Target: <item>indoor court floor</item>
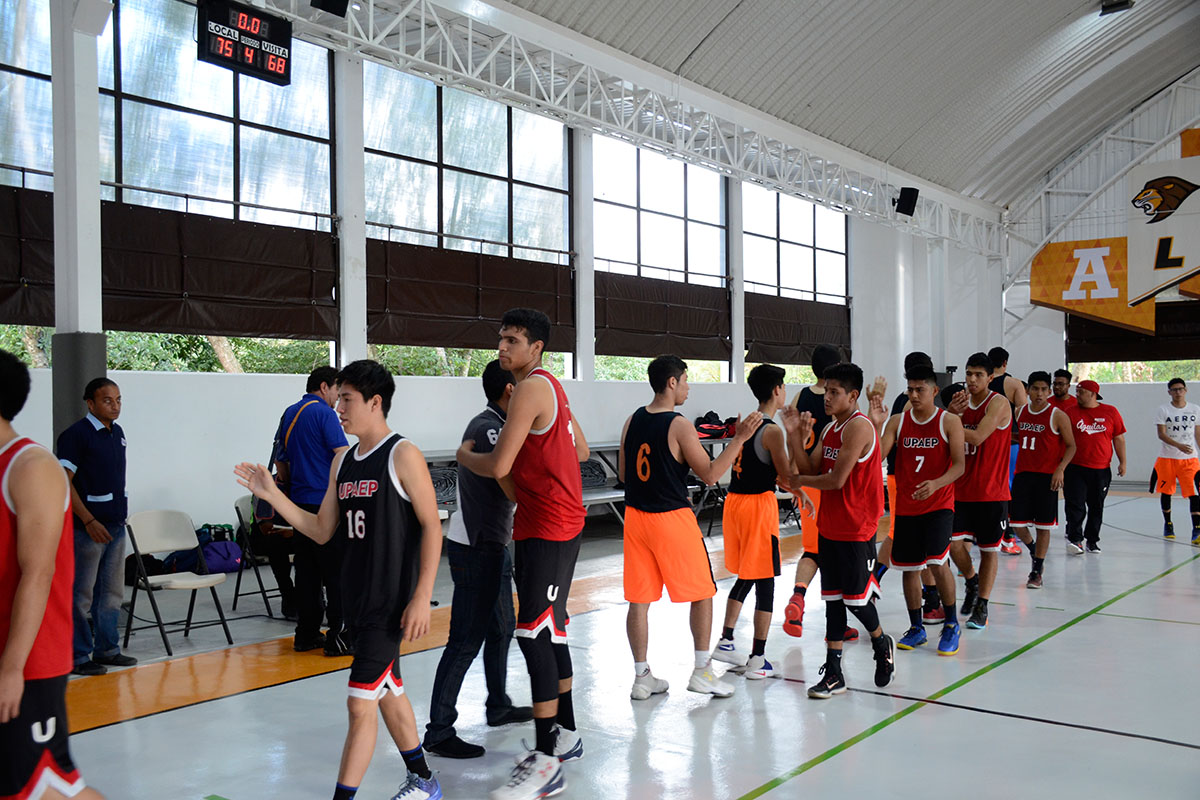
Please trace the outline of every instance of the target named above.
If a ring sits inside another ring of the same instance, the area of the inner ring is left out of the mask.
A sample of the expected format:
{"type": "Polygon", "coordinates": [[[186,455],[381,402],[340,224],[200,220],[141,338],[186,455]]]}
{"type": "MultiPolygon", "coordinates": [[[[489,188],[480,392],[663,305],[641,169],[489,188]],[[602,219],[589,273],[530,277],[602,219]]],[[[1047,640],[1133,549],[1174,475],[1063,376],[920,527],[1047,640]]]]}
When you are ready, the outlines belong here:
{"type": "MultiPolygon", "coordinates": [[[[898,654],[895,681],[876,691],[869,644],[847,643],[844,670],[851,691],[822,702],[805,696],[824,659],[824,614],[816,584],[810,592],[803,638],[788,637],[779,626],[800,544],[794,525],[782,528],[785,567],[776,587],[776,617],[766,651],[782,677],[752,683],[730,675],[738,691],[726,700],[686,692],[692,657],[686,607],[661,602],[651,609],[650,663],[655,674],[670,681],[671,691],[639,703],[629,699],[633,665],[626,642],[618,525],[590,520],[570,602],[575,708],[586,755],[565,765],[567,798],[667,798],[931,797],[1190,798],[1200,797],[1200,695],[1194,684],[1200,649],[1200,551],[1186,540],[1163,541],[1157,499],[1145,494],[1115,492],[1109,497],[1100,555],[1066,556],[1061,529],[1054,533],[1042,590],[1025,589],[1029,556],[1002,556],[987,629],[964,632],[958,656],[938,658],[934,626],[927,646],[898,654]]],[[[332,795],[345,728],[346,660],[291,652],[290,624],[255,617],[232,622],[235,647],[225,647],[219,627],[172,639],[177,656],[69,684],[73,754],[87,782],[114,800],[177,798],[191,800],[325,800],[332,795]]],[[[447,798],[481,799],[504,780],[532,725],[492,729],[485,725],[482,669],[477,659],[460,695],[459,735],[488,748],[485,758],[463,761],[429,757],[447,798]]],[[[433,633],[402,659],[401,671],[422,732],[445,627],[450,585],[443,562],[433,633]]],[[[403,779],[402,761],[380,724],[379,745],[358,797],[386,800],[403,779]]],[[[885,575],[880,609],[885,630],[897,637],[908,627],[897,574],[885,575]]],[[[530,700],[522,657],[516,645],[510,651],[510,693],[519,704],[530,700]]],[[[139,633],[129,651],[148,660],[163,654],[156,632],[139,633]]],[[[750,608],[746,608],[737,628],[738,648],[750,648],[750,608]]],[[[723,574],[719,534],[708,540],[719,579],[723,574]]],[[[262,601],[248,596],[233,617],[261,612],[262,601]]],[[[730,579],[720,579],[714,617],[720,620],[730,579]]],[[[1176,500],[1176,526],[1186,531],[1186,506],[1176,500]]],[[[197,614],[208,615],[212,605],[201,597],[197,614]]],[[[186,598],[163,598],[173,608],[182,608],[186,598]]]]}

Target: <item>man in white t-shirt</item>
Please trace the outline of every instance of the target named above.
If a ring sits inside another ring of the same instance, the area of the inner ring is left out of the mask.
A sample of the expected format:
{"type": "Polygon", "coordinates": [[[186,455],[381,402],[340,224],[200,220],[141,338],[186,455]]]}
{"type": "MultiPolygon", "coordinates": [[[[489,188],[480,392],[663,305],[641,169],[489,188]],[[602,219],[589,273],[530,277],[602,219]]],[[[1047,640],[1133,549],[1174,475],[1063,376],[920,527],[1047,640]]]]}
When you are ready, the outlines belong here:
{"type": "Polygon", "coordinates": [[[1200,546],[1200,495],[1197,491],[1197,475],[1200,465],[1196,455],[1200,450],[1200,427],[1196,424],[1200,416],[1200,406],[1186,401],[1187,388],[1183,378],[1174,378],[1167,384],[1171,402],[1160,407],[1156,414],[1157,435],[1162,444],[1154,469],[1154,490],[1160,494],[1164,523],[1164,538],[1175,539],[1171,517],[1171,501],[1178,482],[1183,496],[1189,499],[1192,525],[1192,544],[1200,546]]]}

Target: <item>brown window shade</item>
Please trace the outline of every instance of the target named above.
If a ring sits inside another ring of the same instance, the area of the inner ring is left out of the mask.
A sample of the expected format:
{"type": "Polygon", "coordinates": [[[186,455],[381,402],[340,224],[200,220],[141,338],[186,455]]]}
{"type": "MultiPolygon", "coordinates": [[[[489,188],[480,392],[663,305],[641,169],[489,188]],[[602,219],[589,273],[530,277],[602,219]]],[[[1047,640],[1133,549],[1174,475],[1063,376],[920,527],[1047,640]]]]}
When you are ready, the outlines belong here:
{"type": "MultiPolygon", "coordinates": [[[[1200,301],[1158,303],[1156,310],[1156,335],[1150,336],[1074,315],[1068,314],[1066,322],[1066,354],[1068,363],[1179,360],[1200,358],[1200,301]]],[[[1061,355],[1056,353],[1046,353],[1047,358],[1055,363],[1061,355]]]]}
{"type": "Polygon", "coordinates": [[[497,345],[500,320],[507,309],[526,306],[543,311],[551,318],[552,332],[548,350],[573,353],[575,341],[573,272],[567,267],[518,259],[371,240],[367,241],[368,341],[375,343],[457,347],[488,349],[497,345]]]}
{"type": "MultiPolygon", "coordinates": [[[[336,338],[337,310],[333,294],[336,276],[335,242],[331,234],[244,222],[104,201],[101,207],[103,323],[107,329],[158,332],[321,339],[336,338]]],[[[52,194],[0,186],[0,322],[54,326],[52,194]]]]}
{"type": "Polygon", "coordinates": [[[731,353],[729,297],[726,289],[602,272],[595,274],[596,313],[596,353],[603,355],[655,356],[670,352],[686,359],[727,360],[731,353]]]}
{"type": "Polygon", "coordinates": [[[848,307],[812,301],[779,297],[746,292],[745,300],[747,363],[810,364],[813,348],[819,344],[828,344],[840,349],[846,359],[851,358],[850,312],[848,307]]]}

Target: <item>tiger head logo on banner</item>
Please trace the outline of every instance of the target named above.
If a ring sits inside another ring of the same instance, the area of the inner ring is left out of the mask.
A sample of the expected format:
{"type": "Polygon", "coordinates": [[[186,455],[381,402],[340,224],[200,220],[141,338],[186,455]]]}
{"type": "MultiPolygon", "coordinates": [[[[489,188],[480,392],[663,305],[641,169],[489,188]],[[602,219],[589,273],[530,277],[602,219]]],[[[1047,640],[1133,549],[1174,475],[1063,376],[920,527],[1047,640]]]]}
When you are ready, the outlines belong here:
{"type": "Polygon", "coordinates": [[[1128,212],[1129,304],[1134,305],[1142,303],[1200,273],[1200,193],[1200,158],[1185,158],[1172,161],[1141,165],[1129,171],[1127,181],[1131,197],[1128,212]]]}

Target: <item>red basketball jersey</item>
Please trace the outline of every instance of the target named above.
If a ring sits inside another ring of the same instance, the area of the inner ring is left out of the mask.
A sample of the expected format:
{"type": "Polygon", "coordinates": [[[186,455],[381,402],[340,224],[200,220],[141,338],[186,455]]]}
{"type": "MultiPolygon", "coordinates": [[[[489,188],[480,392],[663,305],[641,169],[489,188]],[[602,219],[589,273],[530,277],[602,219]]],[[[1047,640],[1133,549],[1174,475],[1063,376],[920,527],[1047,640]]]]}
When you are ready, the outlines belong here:
{"type": "Polygon", "coordinates": [[[883,482],[879,443],[873,423],[860,411],[856,411],[846,422],[839,425],[834,421],[825,427],[821,440],[821,474],[832,473],[842,445],[845,428],[855,420],[861,418],[871,427],[872,445],[868,453],[858,459],[841,490],[823,490],[817,520],[819,534],[829,539],[843,541],[870,541],[876,537],[878,523],[883,511],[883,482]]]}
{"type": "MultiPolygon", "coordinates": [[[[970,502],[995,501],[1006,501],[1010,499],[1009,470],[1011,451],[1011,420],[1002,428],[997,428],[979,445],[966,444],[965,472],[956,482],[955,492],[956,500],[970,502]]],[[[968,399],[968,406],[961,417],[964,430],[974,430],[985,417],[988,407],[994,397],[999,397],[1007,403],[1007,398],[991,391],[979,406],[972,406],[968,399]]]]}
{"type": "Polygon", "coordinates": [[[542,430],[531,430],[515,459],[511,472],[514,481],[517,504],[514,520],[513,536],[515,540],[537,538],[555,541],[565,541],[574,538],[582,529],[586,512],[582,503],[582,481],[571,422],[571,414],[566,395],[559,382],[544,368],[539,367],[530,372],[525,380],[545,380],[552,386],[556,398],[554,419],[542,430]]]}
{"type": "MultiPolygon", "coordinates": [[[[71,672],[73,662],[72,641],[72,616],[74,561],[74,535],[68,494],[63,513],[62,528],[57,542],[54,574],[43,620],[26,662],[23,675],[25,680],[37,680],[61,676],[71,672]]],[[[17,558],[17,521],[9,488],[10,468],[14,460],[28,449],[41,447],[28,438],[16,438],[0,449],[0,568],[0,654],[6,648],[11,628],[14,599],[21,572],[17,558]]],[[[65,493],[67,487],[65,473],[62,487],[65,493]]]]}
{"type": "Polygon", "coordinates": [[[953,483],[943,487],[923,500],[914,500],[912,495],[918,484],[941,477],[951,468],[952,456],[944,425],[945,410],[937,409],[929,419],[922,423],[917,422],[913,410],[902,412],[895,447],[897,455],[895,472],[896,490],[896,515],[915,516],[942,509],[954,509],[955,488],[953,483]]]}
{"type": "Polygon", "coordinates": [[[1054,406],[1049,404],[1039,412],[1034,412],[1028,403],[1018,409],[1015,421],[1015,433],[1020,449],[1017,457],[1016,472],[1053,473],[1062,457],[1063,449],[1061,434],[1053,421],[1054,406]]]}

